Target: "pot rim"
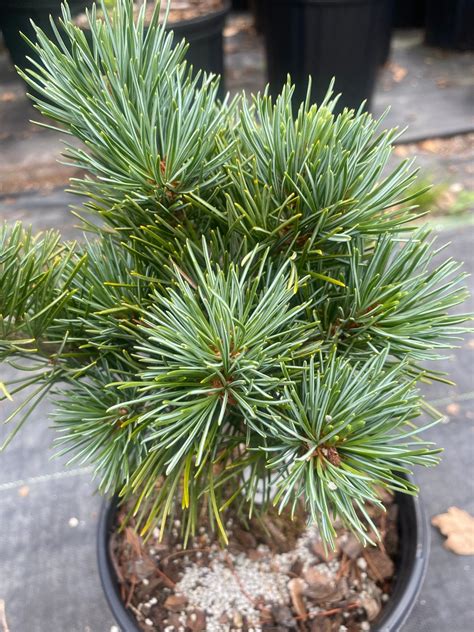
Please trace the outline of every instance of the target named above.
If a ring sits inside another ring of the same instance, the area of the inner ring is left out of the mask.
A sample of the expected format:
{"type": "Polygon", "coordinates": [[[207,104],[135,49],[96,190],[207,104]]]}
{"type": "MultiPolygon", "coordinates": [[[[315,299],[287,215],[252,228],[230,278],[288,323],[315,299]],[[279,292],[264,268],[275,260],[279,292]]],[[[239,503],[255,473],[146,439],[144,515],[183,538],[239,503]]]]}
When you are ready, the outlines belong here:
{"type": "Polygon", "coordinates": [[[203,23],[207,23],[215,19],[219,21],[231,11],[231,0],[222,0],[222,7],[219,9],[193,18],[166,23],[169,30],[175,30],[175,27],[179,26],[179,28],[198,27],[203,23]]]}
{"type": "Polygon", "coordinates": [[[350,6],[364,4],[379,4],[385,0],[272,0],[273,3],[283,5],[291,5],[291,7],[298,6],[307,6],[314,5],[318,7],[328,7],[336,5],[345,5],[350,6]]]}
{"type": "Polygon", "coordinates": [[[222,7],[218,10],[189,19],[166,23],[166,30],[173,33],[178,37],[183,37],[190,41],[194,41],[208,37],[210,33],[217,34],[222,32],[223,24],[231,10],[231,5],[230,0],[222,0],[222,7]]]}
{"type": "MultiPolygon", "coordinates": [[[[206,24],[215,21],[219,21],[231,11],[231,0],[222,0],[222,6],[220,9],[191,18],[167,23],[167,29],[169,30],[194,28],[195,26],[198,29],[202,24],[206,24]]],[[[25,0],[19,3],[18,0],[3,0],[4,4],[4,8],[12,9],[16,8],[22,12],[35,9],[36,11],[43,10],[50,12],[53,5],[55,6],[63,0],[52,1],[47,0],[42,4],[38,5],[37,0],[25,0]]],[[[89,8],[93,1],[88,2],[85,0],[81,3],[80,0],[73,2],[69,1],[69,5],[76,7],[80,4],[84,5],[84,9],[89,8]]]]}
{"type": "MultiPolygon", "coordinates": [[[[378,618],[373,623],[371,627],[372,632],[399,632],[411,613],[423,584],[427,569],[430,546],[430,531],[427,517],[419,497],[403,494],[396,494],[399,509],[398,524],[400,535],[399,556],[393,591],[378,618]]],[[[111,561],[110,552],[109,535],[115,515],[117,496],[104,501],[99,515],[97,545],[97,558],[100,580],[111,611],[123,632],[142,632],[134,617],[121,600],[115,570],[111,561]]]]}
{"type": "MultiPolygon", "coordinates": [[[[34,9],[39,10],[45,10],[49,12],[54,9],[60,8],[61,4],[64,0],[2,0],[2,8],[13,9],[17,9],[23,12],[25,11],[34,9]]],[[[68,3],[71,10],[81,4],[90,6],[94,0],[86,1],[88,0],[68,0],[68,3]]]]}
{"type": "Polygon", "coordinates": [[[409,617],[420,593],[427,572],[431,542],[431,533],[427,516],[420,497],[403,494],[397,494],[397,502],[399,509],[398,524],[400,536],[399,556],[393,590],[379,617],[371,628],[372,632],[399,632],[409,617]],[[409,505],[412,509],[410,518],[409,505]],[[401,545],[403,540],[405,546],[401,545]]]}

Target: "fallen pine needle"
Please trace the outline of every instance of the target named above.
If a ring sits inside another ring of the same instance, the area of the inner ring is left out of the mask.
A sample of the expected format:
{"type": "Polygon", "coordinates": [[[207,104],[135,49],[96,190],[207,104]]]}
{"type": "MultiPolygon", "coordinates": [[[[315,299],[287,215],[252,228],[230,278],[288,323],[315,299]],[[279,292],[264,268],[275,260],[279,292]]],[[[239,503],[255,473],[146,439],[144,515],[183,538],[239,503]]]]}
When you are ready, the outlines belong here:
{"type": "Polygon", "coordinates": [[[295,619],[298,620],[302,620],[313,619],[317,617],[325,617],[340,613],[346,610],[351,610],[360,607],[359,602],[352,602],[343,607],[339,607],[323,611],[316,611],[318,612],[311,611],[305,615],[296,616],[295,619]]]}
{"type": "Polygon", "coordinates": [[[241,591],[244,596],[251,604],[255,606],[255,601],[249,593],[247,592],[243,583],[235,568],[234,564],[230,556],[227,553],[226,557],[226,561],[232,574],[234,577],[241,591]]]}
{"type": "Polygon", "coordinates": [[[345,610],[349,610],[353,609],[358,608],[360,604],[357,602],[353,602],[344,607],[340,607],[320,612],[315,613],[314,617],[319,617],[332,616],[333,614],[337,614],[345,610]]]}

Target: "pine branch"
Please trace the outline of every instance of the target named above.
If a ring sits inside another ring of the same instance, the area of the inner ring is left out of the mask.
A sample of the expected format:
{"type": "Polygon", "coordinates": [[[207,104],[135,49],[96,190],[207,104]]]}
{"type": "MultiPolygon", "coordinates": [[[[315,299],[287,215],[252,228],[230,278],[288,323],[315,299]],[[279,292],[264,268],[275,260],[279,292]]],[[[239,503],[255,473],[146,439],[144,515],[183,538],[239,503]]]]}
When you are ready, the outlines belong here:
{"type": "Polygon", "coordinates": [[[145,4],[134,23],[132,2],[120,2],[110,17],[102,1],[100,18],[94,6],[88,16],[88,28],[84,31],[73,24],[67,5],[62,10],[61,31],[55,28],[57,43],[50,41],[40,28],[36,28],[37,42],[32,45],[40,61],[29,60],[36,67],[19,73],[41,96],[33,96],[41,113],[60,124],[59,130],[75,136],[86,146],[68,143],[65,161],[87,171],[86,178],[73,180],[73,191],[92,199],[85,205],[90,210],[119,227],[134,210],[134,203],[150,212],[157,212],[162,204],[179,207],[182,194],[192,191],[204,191],[222,182],[222,167],[233,145],[217,141],[228,126],[228,106],[217,103],[218,78],[197,73],[194,77],[184,61],[185,42],[172,46],[173,35],[158,24],[159,2],[155,7],[154,16],[145,29],[145,4]]]}
{"type": "Polygon", "coordinates": [[[34,353],[40,351],[54,320],[61,315],[74,293],[72,286],[75,277],[85,260],[79,257],[72,266],[76,244],[61,244],[59,233],[52,231],[32,237],[31,228],[24,228],[19,222],[11,227],[4,223],[0,228],[0,359],[4,359],[12,353],[34,353]]]}
{"type": "Polygon", "coordinates": [[[364,541],[370,541],[370,530],[377,532],[368,515],[365,506],[367,502],[379,505],[376,485],[397,491],[414,492],[415,488],[401,474],[410,472],[413,465],[433,465],[437,462],[435,455],[440,451],[417,436],[422,429],[414,425],[413,420],[420,415],[420,396],[409,381],[403,378],[403,363],[386,370],[386,351],[360,365],[338,356],[334,352],[326,359],[314,355],[306,367],[301,384],[285,386],[285,401],[281,411],[270,411],[262,417],[268,439],[264,449],[269,455],[268,467],[278,475],[276,502],[282,508],[289,503],[294,509],[298,500],[303,499],[312,521],[316,523],[324,540],[333,546],[336,533],[333,524],[333,516],[339,518],[364,541]]]}
{"type": "Polygon", "coordinates": [[[238,152],[229,168],[231,184],[226,193],[229,224],[254,241],[265,241],[276,251],[290,254],[295,250],[300,252],[300,263],[323,254],[341,252],[341,245],[360,235],[374,235],[401,230],[415,215],[405,204],[409,199],[406,192],[416,177],[410,161],[403,162],[386,176],[382,176],[398,130],[379,131],[380,123],[368,114],[346,110],[337,117],[332,112],[335,101],[331,99],[331,87],[320,107],[306,102],[301,105],[295,119],[292,106],[293,86],[288,83],[274,102],[267,92],[255,97],[251,106],[244,100],[241,107],[240,124],[237,128],[238,152]]]}
{"type": "Polygon", "coordinates": [[[130,403],[145,404],[148,410],[139,418],[149,429],[149,440],[160,446],[160,450],[173,447],[172,456],[166,468],[167,475],[192,451],[195,455],[195,466],[199,467],[205,454],[220,438],[220,429],[228,422],[255,428],[259,412],[278,402],[278,392],[288,380],[282,374],[281,365],[313,351],[310,341],[312,326],[296,319],[304,306],[290,306],[294,293],[284,269],[277,271],[270,284],[262,284],[259,277],[249,278],[248,272],[252,262],[250,258],[241,270],[231,264],[227,273],[208,262],[204,272],[196,263],[194,287],[176,271],[176,289],[171,289],[168,296],[155,295],[156,302],[143,316],[138,330],[145,341],[136,346],[141,361],[148,367],[140,372],[140,380],[120,384],[121,389],[138,388],[141,394],[130,403]]]}
{"type": "Polygon", "coordinates": [[[328,341],[334,340],[343,352],[356,358],[366,358],[385,349],[390,349],[390,356],[402,361],[408,357],[411,362],[409,369],[413,371],[413,363],[441,358],[440,350],[452,348],[468,330],[463,324],[470,314],[453,313],[453,309],[464,302],[468,296],[463,284],[465,276],[460,270],[461,265],[449,259],[437,264],[438,256],[442,249],[436,250],[428,229],[420,229],[408,240],[398,240],[386,235],[380,237],[370,253],[362,253],[356,245],[351,249],[349,265],[344,268],[344,289],[332,285],[318,290],[322,308],[321,326],[328,341]]]}
{"type": "Polygon", "coordinates": [[[113,493],[129,480],[131,475],[146,456],[146,449],[142,442],[142,436],[138,430],[138,412],[130,406],[122,406],[121,402],[124,398],[120,391],[109,386],[119,374],[113,372],[107,362],[103,361],[87,372],[87,379],[69,380],[68,388],[54,393],[55,410],[53,417],[58,434],[55,444],[58,448],[57,455],[73,453],[67,465],[92,463],[94,467],[94,476],[99,479],[98,488],[104,493],[113,493]],[[110,409],[117,404],[119,408],[113,413],[110,409]]]}

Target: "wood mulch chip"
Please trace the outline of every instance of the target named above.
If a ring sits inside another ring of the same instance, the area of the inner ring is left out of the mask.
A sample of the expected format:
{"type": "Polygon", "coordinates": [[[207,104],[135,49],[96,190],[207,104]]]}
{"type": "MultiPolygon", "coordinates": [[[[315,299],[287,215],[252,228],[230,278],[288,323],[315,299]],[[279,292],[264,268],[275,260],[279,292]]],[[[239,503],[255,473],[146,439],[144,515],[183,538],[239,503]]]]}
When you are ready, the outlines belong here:
{"type": "Polygon", "coordinates": [[[139,627],[144,631],[177,632],[281,632],[288,630],[307,632],[356,632],[369,630],[389,597],[396,568],[395,562],[398,548],[397,507],[391,496],[385,494],[384,501],[387,512],[369,505],[369,513],[383,538],[377,546],[364,548],[352,534],[335,524],[338,535],[335,551],[326,551],[315,528],[307,528],[302,520],[290,521],[287,517],[271,513],[262,520],[254,518],[246,525],[232,514],[226,518],[230,545],[224,550],[209,525],[204,524],[183,550],[179,516],[160,542],[158,528],[145,542],[134,530],[133,523],[122,529],[118,528],[125,516],[125,509],[117,514],[117,531],[111,535],[110,552],[120,586],[122,600],[136,616],[139,627]]]}

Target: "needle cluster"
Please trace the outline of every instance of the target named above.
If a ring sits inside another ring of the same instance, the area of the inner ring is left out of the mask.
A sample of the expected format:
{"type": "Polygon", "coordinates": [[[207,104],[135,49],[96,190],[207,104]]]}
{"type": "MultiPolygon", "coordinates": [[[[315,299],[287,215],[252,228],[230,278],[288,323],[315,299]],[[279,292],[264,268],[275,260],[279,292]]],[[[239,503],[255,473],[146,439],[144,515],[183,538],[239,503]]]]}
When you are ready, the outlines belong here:
{"type": "Polygon", "coordinates": [[[307,100],[295,109],[290,80],[275,101],[266,93],[218,101],[219,78],[196,72],[185,61],[186,48],[159,21],[159,6],[150,24],[145,24],[145,6],[135,18],[131,0],[117,0],[113,11],[91,9],[86,31],[73,24],[66,4],[54,42],[38,29],[30,70],[20,72],[34,89],[36,107],[68,137],[64,160],[84,170],[70,185],[85,202],[76,211],[88,236],[77,243],[63,243],[54,231],[36,237],[22,225],[0,227],[0,360],[26,372],[12,384],[0,383],[3,400],[27,395],[7,421],[15,424],[13,435],[47,392],[54,398],[58,451],[75,463],[92,463],[101,491],[134,500],[134,512],[144,533],[158,523],[164,529],[176,510],[182,511],[184,539],[197,528],[204,507],[225,540],[225,510],[233,504],[238,512],[263,512],[272,504],[305,510],[328,544],[334,539],[333,518],[337,517],[365,542],[373,529],[366,503],[379,503],[380,488],[415,494],[417,488],[405,477],[415,465],[434,465],[438,449],[422,438],[421,431],[432,422],[419,417],[426,405],[419,392],[419,381],[442,377],[430,368],[430,362],[453,345],[465,329],[466,315],[451,311],[466,298],[458,263],[442,259],[426,229],[415,228],[417,215],[412,193],[416,172],[409,160],[390,168],[389,159],[398,130],[388,130],[362,109],[333,114],[336,99],[330,93],[318,107],[307,100]]]}

